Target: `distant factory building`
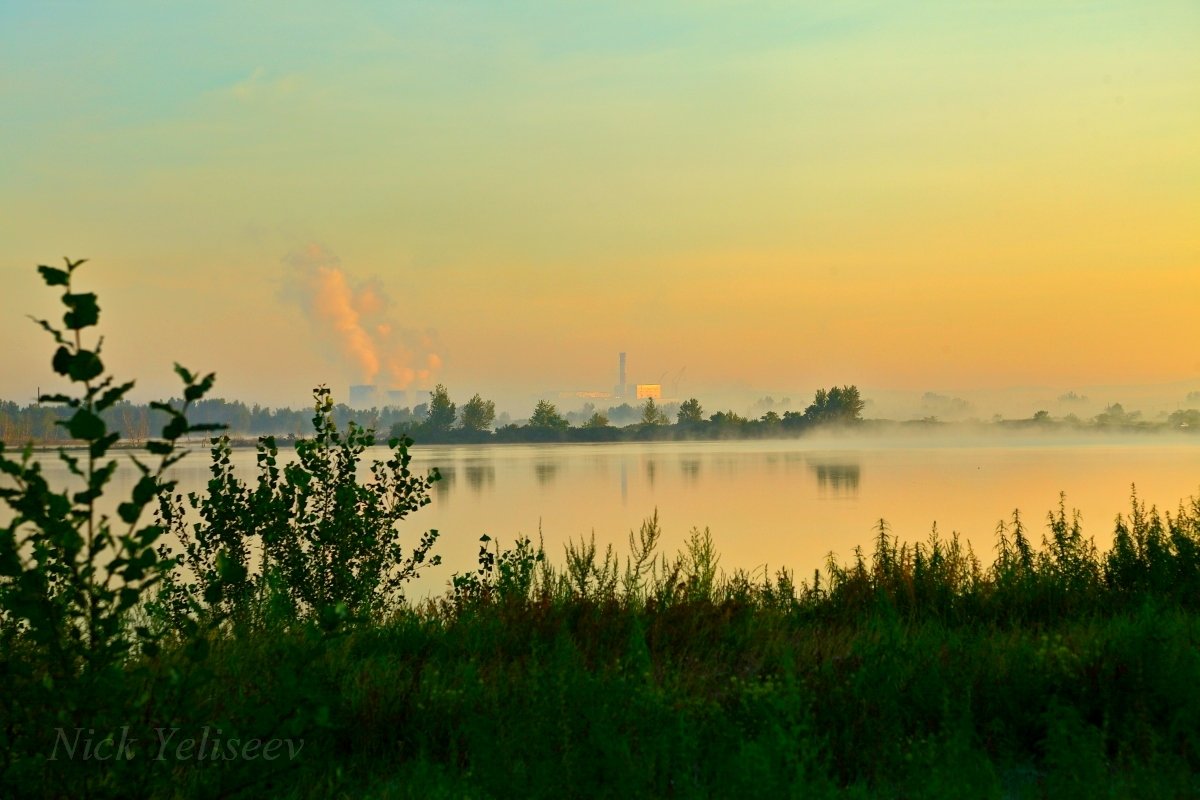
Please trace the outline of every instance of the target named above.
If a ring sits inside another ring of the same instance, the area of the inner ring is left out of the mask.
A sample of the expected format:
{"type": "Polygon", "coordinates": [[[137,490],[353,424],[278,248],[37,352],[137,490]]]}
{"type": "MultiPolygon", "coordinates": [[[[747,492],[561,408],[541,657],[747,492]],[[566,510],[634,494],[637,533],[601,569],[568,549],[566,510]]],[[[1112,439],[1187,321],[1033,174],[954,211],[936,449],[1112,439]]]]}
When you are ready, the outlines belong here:
{"type": "Polygon", "coordinates": [[[626,377],[626,353],[622,351],[619,355],[619,379],[618,384],[614,387],[613,394],[616,398],[624,398],[627,390],[626,377]]]}
{"type": "Polygon", "coordinates": [[[640,400],[649,399],[662,400],[662,389],[661,384],[636,384],[636,399],[640,400]]]}
{"type": "Polygon", "coordinates": [[[379,388],[375,385],[350,385],[349,400],[348,404],[350,408],[358,410],[370,409],[379,406],[379,388]]]}
{"type": "Polygon", "coordinates": [[[573,399],[577,398],[588,399],[609,399],[613,397],[612,393],[592,390],[578,390],[576,391],[562,391],[557,395],[561,399],[573,399]]]}
{"type": "Polygon", "coordinates": [[[388,390],[386,393],[386,406],[394,408],[401,408],[409,406],[407,390],[388,390]]]}

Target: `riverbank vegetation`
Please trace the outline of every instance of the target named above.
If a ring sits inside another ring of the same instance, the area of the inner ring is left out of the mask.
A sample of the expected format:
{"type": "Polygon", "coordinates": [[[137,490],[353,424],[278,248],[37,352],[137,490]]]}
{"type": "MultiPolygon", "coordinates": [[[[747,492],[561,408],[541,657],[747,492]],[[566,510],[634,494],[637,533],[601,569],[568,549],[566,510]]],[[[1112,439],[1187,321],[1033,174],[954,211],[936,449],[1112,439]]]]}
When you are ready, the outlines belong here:
{"type": "Polygon", "coordinates": [[[56,342],[53,368],[79,390],[51,399],[67,410],[64,423],[87,450],[59,452],[77,479],[75,487],[50,487],[31,451],[0,450],[0,500],[7,515],[0,540],[0,797],[946,797],[1195,796],[1200,783],[1200,498],[1163,513],[1136,500],[1116,524],[1112,548],[1100,552],[1064,503],[1036,527],[1017,514],[997,527],[994,553],[977,553],[953,536],[905,544],[881,519],[873,544],[813,574],[724,572],[709,532],[694,530],[680,553],[663,553],[657,517],[647,518],[622,554],[578,540],[557,555],[524,537],[504,546],[484,536],[475,565],[461,565],[439,597],[405,598],[406,581],[434,562],[437,533],[413,534],[397,524],[421,510],[438,475],[410,472],[407,439],[394,439],[362,483],[357,467],[375,441],[368,429],[337,425],[328,392],[315,392],[311,434],[285,464],[273,439],[260,440],[255,475],[234,474],[224,437],[210,441],[211,479],[205,491],[182,497],[168,476],[186,435],[211,435],[187,416],[214,383],[181,367],[182,403],[156,405],[168,421],[130,465],[142,476],[112,519],[97,509],[117,465],[105,415],[132,386],[106,376],[99,349],[80,336],[98,321],[96,297],[72,289],[77,264],[42,271],[48,285],[63,287],[64,325],[42,322],[56,342]]]}
{"type": "MultiPolygon", "coordinates": [[[[1200,409],[1179,409],[1153,421],[1116,403],[1087,420],[1073,415],[1054,417],[1040,410],[1028,418],[948,421],[931,416],[909,420],[864,419],[857,386],[844,386],[818,391],[805,411],[768,411],[756,417],[725,410],[711,413],[694,397],[680,403],[659,404],[649,399],[636,406],[625,403],[600,412],[590,402],[574,412],[564,412],[548,400],[538,401],[526,421],[497,423],[495,403],[475,395],[460,407],[450,400],[447,390],[439,385],[431,394],[430,402],[408,407],[390,407],[356,410],[337,402],[331,408],[332,421],[343,429],[352,421],[397,437],[409,436],[424,444],[665,441],[794,438],[822,431],[855,432],[865,435],[909,434],[936,431],[967,435],[990,434],[1200,434],[1200,409]],[[840,402],[842,392],[849,393],[856,403],[833,412],[828,406],[840,402]]],[[[233,446],[253,446],[259,435],[272,435],[285,447],[306,435],[311,411],[268,407],[206,397],[191,405],[189,416],[199,424],[219,425],[229,431],[233,446]]],[[[11,445],[33,441],[42,446],[71,442],[69,431],[57,423],[66,419],[65,409],[35,402],[24,406],[0,400],[0,440],[11,445]]],[[[122,401],[101,413],[108,427],[122,436],[122,446],[140,445],[167,420],[153,406],[122,401]]]]}

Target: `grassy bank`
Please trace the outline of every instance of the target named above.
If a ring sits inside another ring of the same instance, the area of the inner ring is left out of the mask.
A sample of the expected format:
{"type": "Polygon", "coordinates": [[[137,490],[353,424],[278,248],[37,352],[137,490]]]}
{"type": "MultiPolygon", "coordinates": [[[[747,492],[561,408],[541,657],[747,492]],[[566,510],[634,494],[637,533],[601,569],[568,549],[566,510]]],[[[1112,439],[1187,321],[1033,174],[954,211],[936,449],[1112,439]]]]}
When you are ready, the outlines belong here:
{"type": "Polygon", "coordinates": [[[12,670],[21,648],[7,657],[5,796],[217,796],[348,797],[770,797],[873,796],[938,797],[1193,796],[1200,788],[1200,506],[1194,503],[1165,518],[1138,506],[1117,530],[1113,550],[1098,554],[1066,514],[1054,513],[1036,548],[1019,522],[1002,530],[995,561],[984,567],[952,541],[901,547],[882,531],[871,556],[800,583],[784,572],[773,576],[722,575],[707,537],[696,532],[687,550],[670,559],[654,553],[658,525],[649,519],[621,560],[576,543],[557,568],[528,542],[500,552],[484,542],[478,571],[461,576],[444,598],[334,625],[297,621],[266,597],[194,635],[167,634],[155,656],[135,655],[101,675],[78,675],[62,695],[45,685],[46,673],[12,670]],[[125,725],[140,743],[126,762],[67,759],[46,761],[63,726],[119,735],[125,725]],[[297,758],[203,760],[174,746],[185,737],[200,738],[207,727],[209,739],[302,741],[297,758]],[[180,730],[164,754],[157,728],[180,730]],[[85,702],[55,709],[56,695],[85,702]]]}

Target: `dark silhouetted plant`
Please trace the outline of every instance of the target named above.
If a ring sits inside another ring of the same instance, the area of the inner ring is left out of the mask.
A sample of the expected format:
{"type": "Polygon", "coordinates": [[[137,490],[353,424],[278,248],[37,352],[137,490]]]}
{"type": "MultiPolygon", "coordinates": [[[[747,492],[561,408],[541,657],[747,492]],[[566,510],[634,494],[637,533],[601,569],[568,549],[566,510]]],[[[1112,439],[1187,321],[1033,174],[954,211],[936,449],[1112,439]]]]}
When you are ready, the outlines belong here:
{"type": "Polygon", "coordinates": [[[145,449],[159,461],[153,466],[132,455],[129,459],[140,475],[129,499],[118,506],[116,520],[98,511],[97,503],[118,467],[117,459],[107,457],[119,436],[109,431],[99,414],[119,402],[133,386],[133,382],[118,384],[106,374],[100,357],[103,339],[86,347],[81,332],[98,323],[99,309],[95,294],[72,291],[73,272],[85,261],[67,261],[66,271],[44,266],[38,268],[48,286],[63,286],[62,302],[67,308],[61,329],[46,320],[36,320],[58,343],[52,362],[55,372],[82,388],[80,395],[44,395],[40,401],[64,405],[73,411],[61,423],[84,448],[81,454],[60,446],[58,456],[82,488],[52,490],[27,446],[18,460],[6,457],[0,445],[0,467],[12,484],[0,488],[0,497],[15,514],[0,534],[0,572],[5,632],[22,635],[53,656],[64,673],[117,658],[133,644],[122,626],[127,615],[172,565],[158,556],[154,548],[164,529],[158,525],[138,525],[147,506],[174,484],[163,477],[167,469],[184,455],[176,449],[177,441],[188,433],[213,429],[220,426],[187,424],[186,406],[202,397],[212,386],[214,375],[199,378],[177,364],[176,371],[185,383],[183,409],[156,402],[153,406],[169,415],[160,439],[147,443],[145,449]]]}
{"type": "MultiPolygon", "coordinates": [[[[130,497],[116,506],[115,520],[98,506],[120,463],[110,455],[119,438],[101,417],[133,388],[133,382],[118,383],[106,371],[101,357],[103,338],[86,343],[83,333],[99,323],[97,295],[74,290],[75,273],[84,262],[67,260],[65,270],[41,265],[38,270],[48,287],[62,287],[61,300],[66,309],[61,328],[46,319],[35,320],[57,343],[51,367],[77,390],[40,397],[40,402],[64,406],[68,413],[59,423],[80,448],[59,447],[57,453],[76,486],[52,488],[28,445],[18,457],[9,457],[0,444],[0,498],[13,516],[0,531],[0,681],[5,686],[0,751],[0,776],[7,778],[8,769],[40,771],[47,755],[41,748],[54,727],[70,730],[94,723],[98,706],[113,698],[107,685],[133,655],[154,659],[159,650],[159,633],[135,621],[133,613],[174,564],[155,552],[164,527],[142,522],[146,510],[161,493],[173,490],[165,471],[186,454],[176,448],[180,438],[192,432],[212,430],[220,426],[188,424],[185,411],[211,388],[215,376],[198,377],[177,364],[175,370],[184,383],[182,408],[153,403],[168,419],[159,438],[143,446],[156,463],[131,455],[129,461],[139,474],[130,497]]],[[[135,696],[126,712],[133,716],[150,701],[147,696],[135,696]]]]}
{"type": "Polygon", "coordinates": [[[425,567],[441,563],[439,556],[431,555],[438,531],[427,531],[404,553],[398,523],[430,502],[429,489],[441,476],[435,468],[428,477],[411,472],[410,438],[390,439],[390,458],[370,462],[370,481],[359,480],[364,452],[375,444],[374,432],[350,422],[343,434],[333,421],[334,403],[327,387],[314,390],[314,437],[296,441],[296,461],[281,465],[274,437],[261,438],[257,450],[258,477],[250,486],[233,474],[229,441],[224,438],[212,440],[212,475],[205,493],[189,493],[185,502],[202,520],[190,524],[181,499],[167,512],[183,548],[178,561],[190,571],[190,578],[172,577],[161,602],[175,615],[204,611],[219,617],[247,618],[251,611],[281,604],[288,615],[319,619],[327,623],[380,610],[401,598],[402,587],[425,567]],[[270,601],[265,607],[251,599],[270,601]]]}

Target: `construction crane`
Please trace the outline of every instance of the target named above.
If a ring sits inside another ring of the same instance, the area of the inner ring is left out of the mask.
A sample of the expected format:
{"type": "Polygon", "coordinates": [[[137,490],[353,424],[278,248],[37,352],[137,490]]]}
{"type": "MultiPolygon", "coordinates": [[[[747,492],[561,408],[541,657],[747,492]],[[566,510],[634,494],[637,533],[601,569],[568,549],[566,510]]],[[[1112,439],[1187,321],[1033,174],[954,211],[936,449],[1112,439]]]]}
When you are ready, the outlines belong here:
{"type": "Polygon", "coordinates": [[[678,396],[678,388],[680,380],[686,371],[686,364],[672,377],[670,394],[673,398],[678,396]]]}

